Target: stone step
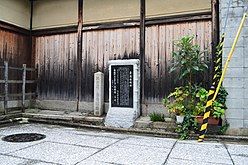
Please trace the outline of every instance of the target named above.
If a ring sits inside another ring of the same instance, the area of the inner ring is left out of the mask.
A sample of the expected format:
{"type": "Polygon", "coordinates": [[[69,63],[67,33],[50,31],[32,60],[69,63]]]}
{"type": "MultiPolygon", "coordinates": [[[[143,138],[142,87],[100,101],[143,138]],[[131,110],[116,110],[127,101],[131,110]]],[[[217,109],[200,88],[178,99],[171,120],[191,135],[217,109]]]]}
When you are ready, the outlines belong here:
{"type": "Polygon", "coordinates": [[[165,118],[165,122],[154,122],[150,120],[150,117],[142,117],[138,118],[135,122],[134,128],[135,126],[135,128],[148,129],[156,129],[168,131],[173,131],[174,133],[174,129],[175,130],[177,126],[174,120],[170,118],[165,118]]]}
{"type": "Polygon", "coordinates": [[[26,118],[41,119],[45,120],[64,121],[76,123],[81,123],[93,125],[99,125],[103,124],[104,118],[104,116],[97,117],[95,116],[91,116],[87,113],[77,112],[68,112],[60,111],[42,110],[29,110],[24,113],[23,112],[23,117],[26,118]]]}

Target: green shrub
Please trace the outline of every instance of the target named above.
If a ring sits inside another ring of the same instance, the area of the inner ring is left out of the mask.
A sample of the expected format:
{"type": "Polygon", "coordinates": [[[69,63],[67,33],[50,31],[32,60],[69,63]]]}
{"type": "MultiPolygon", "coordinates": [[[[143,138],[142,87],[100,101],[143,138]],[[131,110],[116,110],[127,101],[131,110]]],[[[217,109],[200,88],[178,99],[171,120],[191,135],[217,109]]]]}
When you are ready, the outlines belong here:
{"type": "Polygon", "coordinates": [[[150,120],[154,122],[158,121],[163,122],[165,121],[164,116],[165,118],[164,114],[161,114],[153,112],[154,113],[149,114],[150,120]]]}

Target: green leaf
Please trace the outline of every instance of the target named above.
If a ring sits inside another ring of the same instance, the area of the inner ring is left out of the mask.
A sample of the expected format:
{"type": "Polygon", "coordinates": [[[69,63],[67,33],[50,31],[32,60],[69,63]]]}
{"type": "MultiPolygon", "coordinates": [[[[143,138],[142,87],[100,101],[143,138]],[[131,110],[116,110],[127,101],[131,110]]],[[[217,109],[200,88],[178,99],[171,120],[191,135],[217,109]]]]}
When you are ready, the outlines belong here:
{"type": "Polygon", "coordinates": [[[198,66],[193,66],[193,67],[195,71],[199,71],[200,70],[198,66]]]}

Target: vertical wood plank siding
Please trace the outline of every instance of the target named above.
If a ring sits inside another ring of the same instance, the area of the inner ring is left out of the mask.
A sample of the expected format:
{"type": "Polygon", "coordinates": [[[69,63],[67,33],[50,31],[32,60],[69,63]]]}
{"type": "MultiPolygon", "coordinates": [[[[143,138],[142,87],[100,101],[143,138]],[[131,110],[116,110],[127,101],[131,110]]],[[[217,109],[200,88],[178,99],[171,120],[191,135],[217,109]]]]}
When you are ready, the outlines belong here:
{"type": "MultiPolygon", "coordinates": [[[[8,61],[9,65],[9,66],[22,67],[23,63],[27,64],[27,67],[30,67],[31,59],[30,61],[29,39],[28,35],[25,35],[17,33],[0,28],[0,66],[4,66],[4,61],[8,61]]],[[[11,80],[15,80],[22,79],[22,71],[10,70],[9,73],[9,79],[11,80]]],[[[9,92],[12,93],[20,93],[22,89],[22,85],[13,85],[13,84],[9,86],[9,92]]],[[[0,69],[0,79],[4,80],[3,73],[3,69],[0,69]]],[[[0,94],[2,94],[4,90],[3,85],[4,87],[4,84],[0,84],[0,94]]],[[[31,75],[26,75],[29,76],[31,75]]]]}
{"type": "MultiPolygon", "coordinates": [[[[211,27],[211,21],[198,21],[196,22],[180,23],[174,24],[158,25],[146,27],[146,45],[145,68],[145,93],[146,103],[156,103],[161,102],[161,99],[171,91],[175,86],[175,75],[169,74],[169,69],[171,65],[172,59],[171,53],[175,49],[174,45],[175,41],[179,40],[182,36],[189,35],[195,37],[194,43],[196,43],[200,45],[202,51],[204,50],[208,50],[208,57],[211,62],[211,27]]],[[[205,81],[207,82],[209,77],[205,74],[205,81]]]]}
{"type": "Polygon", "coordinates": [[[76,100],[76,85],[77,55],[76,57],[77,51],[77,33],[72,33],[70,34],[64,34],[48,36],[41,37],[37,37],[35,42],[36,44],[35,49],[36,58],[35,60],[38,71],[38,81],[39,79],[38,88],[38,99],[46,99],[69,100],[76,100]]]}
{"type": "MultiPolygon", "coordinates": [[[[146,27],[146,37],[145,42],[146,46],[145,65],[145,99],[146,103],[154,103],[161,102],[161,100],[174,86],[174,77],[168,73],[171,61],[171,53],[174,49],[173,42],[185,35],[195,35],[195,41],[193,42],[200,44],[202,50],[207,49],[211,51],[211,20],[205,20],[203,21],[194,21],[183,23],[163,24],[146,27]]],[[[38,66],[39,80],[39,99],[46,99],[69,100],[76,100],[76,66],[77,33],[72,33],[68,34],[62,34],[46,36],[41,36],[36,38],[36,65],[38,66]]],[[[82,66],[81,101],[93,101],[93,81],[94,73],[98,71],[104,72],[105,76],[105,84],[104,88],[105,94],[105,101],[108,101],[108,60],[119,59],[139,58],[139,27],[133,27],[131,28],[124,28],[104,30],[83,31],[82,66]]]]}
{"type": "Polygon", "coordinates": [[[125,29],[119,29],[99,31],[89,31],[83,33],[83,39],[82,66],[83,64],[82,71],[83,75],[82,76],[82,100],[87,101],[93,101],[93,84],[94,86],[93,77],[95,72],[100,71],[104,73],[105,77],[105,84],[104,88],[105,97],[105,101],[108,101],[108,61],[115,59],[121,59],[138,58],[139,50],[139,28],[127,28],[125,29]]]}

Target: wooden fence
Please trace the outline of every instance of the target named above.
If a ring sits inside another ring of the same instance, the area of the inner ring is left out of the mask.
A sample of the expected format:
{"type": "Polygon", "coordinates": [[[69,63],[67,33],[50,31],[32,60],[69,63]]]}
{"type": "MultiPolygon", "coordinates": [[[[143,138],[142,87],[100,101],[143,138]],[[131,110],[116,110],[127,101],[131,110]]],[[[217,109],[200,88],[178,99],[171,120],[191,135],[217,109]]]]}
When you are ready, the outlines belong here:
{"type": "MultiPolygon", "coordinates": [[[[27,80],[27,72],[34,72],[35,70],[36,69],[26,67],[26,64],[23,64],[23,67],[21,68],[9,66],[8,62],[6,60],[4,63],[4,66],[0,66],[0,69],[3,70],[3,79],[0,79],[0,84],[4,84],[4,93],[0,93],[0,97],[3,98],[4,98],[4,113],[7,114],[8,105],[8,101],[11,101],[10,97],[22,97],[21,102],[22,100],[22,109],[24,113],[26,96],[34,96],[35,94],[34,92],[28,93],[26,93],[27,88],[26,87],[27,84],[32,84],[37,82],[34,80],[27,80]],[[22,79],[20,80],[10,80],[9,77],[9,72],[12,70],[22,72],[22,79]],[[20,93],[9,93],[9,86],[15,84],[22,84],[22,92],[20,93]]],[[[1,76],[0,78],[2,78],[1,76]]]]}

